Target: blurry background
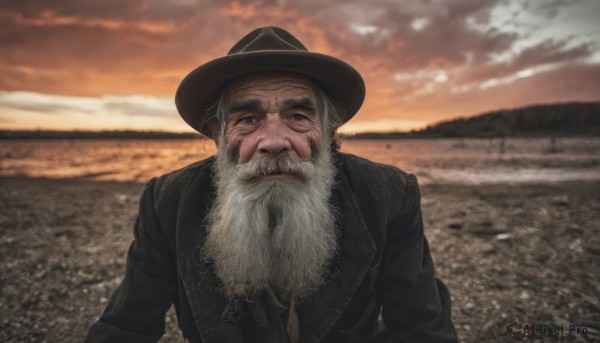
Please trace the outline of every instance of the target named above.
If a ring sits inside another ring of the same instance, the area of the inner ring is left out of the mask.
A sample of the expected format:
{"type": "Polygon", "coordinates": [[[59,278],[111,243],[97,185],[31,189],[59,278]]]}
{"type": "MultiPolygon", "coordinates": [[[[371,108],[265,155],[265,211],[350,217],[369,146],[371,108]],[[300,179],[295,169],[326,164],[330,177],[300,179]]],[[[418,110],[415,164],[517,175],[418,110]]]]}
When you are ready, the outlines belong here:
{"type": "MultiPolygon", "coordinates": [[[[194,67],[225,54],[238,39],[258,26],[279,25],[298,37],[310,50],[335,55],[357,68],[367,83],[367,99],[361,111],[339,131],[345,136],[341,150],[416,173],[422,186],[422,205],[426,231],[439,277],[449,286],[453,300],[453,319],[462,342],[565,341],[600,341],[600,70],[600,2],[595,0],[475,1],[462,0],[398,1],[157,1],[1,1],[0,5],[0,342],[80,342],[121,280],[142,184],[151,178],[213,155],[215,144],[196,135],[177,115],[173,97],[180,80],[194,67]],[[579,334],[554,336],[523,335],[526,324],[579,329],[579,334]],[[510,326],[522,328],[516,336],[507,331],[510,326]]],[[[182,342],[173,311],[169,311],[164,342],[182,342]]]]}

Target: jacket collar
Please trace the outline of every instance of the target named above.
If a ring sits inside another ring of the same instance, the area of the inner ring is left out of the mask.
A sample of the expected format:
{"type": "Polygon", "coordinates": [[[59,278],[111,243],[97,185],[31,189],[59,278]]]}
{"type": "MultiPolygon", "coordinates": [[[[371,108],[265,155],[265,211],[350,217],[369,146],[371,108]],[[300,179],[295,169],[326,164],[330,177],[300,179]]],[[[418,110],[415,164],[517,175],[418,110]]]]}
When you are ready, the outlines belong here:
{"type": "Polygon", "coordinates": [[[227,304],[225,300],[218,291],[218,281],[210,266],[203,262],[201,251],[205,238],[205,225],[204,221],[215,195],[214,188],[212,184],[212,169],[214,158],[210,159],[198,173],[190,177],[186,183],[188,187],[182,192],[176,219],[176,238],[177,260],[179,275],[183,284],[190,306],[194,321],[203,342],[242,342],[242,334],[237,322],[225,320],[222,316],[227,304]]]}
{"type": "MultiPolygon", "coordinates": [[[[203,342],[242,342],[242,333],[238,323],[222,316],[227,305],[226,301],[218,291],[218,281],[209,266],[201,262],[200,250],[205,238],[205,232],[203,221],[209,209],[214,191],[210,175],[211,163],[205,175],[197,175],[191,182],[195,184],[185,190],[177,218],[177,255],[181,278],[186,291],[193,317],[203,342]]],[[[300,324],[300,342],[322,341],[337,321],[357,290],[369,268],[376,252],[376,246],[364,222],[356,199],[344,174],[338,166],[337,187],[333,190],[332,201],[338,210],[340,223],[339,256],[335,263],[333,277],[303,305],[303,313],[300,324]]]]}
{"type": "Polygon", "coordinates": [[[334,278],[318,291],[304,306],[304,310],[300,325],[300,342],[307,342],[322,341],[336,323],[358,289],[371,265],[373,259],[376,253],[376,246],[367,228],[362,216],[356,199],[344,174],[339,171],[338,176],[338,183],[332,195],[334,205],[339,211],[340,230],[339,247],[340,251],[338,260],[334,266],[336,270],[334,278]]]}

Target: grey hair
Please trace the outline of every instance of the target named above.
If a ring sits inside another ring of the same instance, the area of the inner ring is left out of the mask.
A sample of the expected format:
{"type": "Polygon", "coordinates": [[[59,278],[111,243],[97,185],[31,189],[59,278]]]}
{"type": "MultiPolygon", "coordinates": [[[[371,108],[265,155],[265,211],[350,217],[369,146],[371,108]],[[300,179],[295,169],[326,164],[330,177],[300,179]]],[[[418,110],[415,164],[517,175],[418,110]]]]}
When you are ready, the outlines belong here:
{"type": "Polygon", "coordinates": [[[323,107],[323,122],[325,123],[324,128],[326,133],[331,132],[335,130],[341,126],[341,117],[343,113],[342,107],[338,104],[322,90],[320,90],[320,94],[323,107]]]}
{"type": "MultiPolygon", "coordinates": [[[[334,131],[341,126],[341,117],[343,113],[343,107],[337,104],[326,92],[319,88],[319,94],[321,99],[322,107],[323,133],[324,138],[326,138],[330,132],[334,131]]],[[[215,128],[218,124],[218,134],[216,138],[217,142],[224,138],[227,119],[228,105],[226,100],[227,89],[221,92],[221,93],[217,99],[207,110],[208,115],[204,120],[203,126],[209,125],[215,128]]]]}

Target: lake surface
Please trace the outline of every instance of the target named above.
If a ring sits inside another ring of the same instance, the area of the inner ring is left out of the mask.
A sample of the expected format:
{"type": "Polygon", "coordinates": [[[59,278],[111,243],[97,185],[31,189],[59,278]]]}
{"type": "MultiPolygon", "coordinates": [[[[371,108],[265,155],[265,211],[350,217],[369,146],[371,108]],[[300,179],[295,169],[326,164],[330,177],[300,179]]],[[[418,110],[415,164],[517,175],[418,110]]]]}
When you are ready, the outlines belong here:
{"type": "MultiPolygon", "coordinates": [[[[432,183],[450,183],[469,184],[555,182],[581,180],[600,181],[600,137],[583,138],[439,139],[366,140],[344,141],[341,151],[364,157],[377,162],[393,165],[418,176],[421,184],[432,183]]],[[[99,180],[136,181],[144,182],[151,178],[182,167],[214,154],[216,150],[213,141],[197,140],[21,140],[0,142],[0,176],[19,175],[56,178],[71,177],[83,177],[99,180]]]]}

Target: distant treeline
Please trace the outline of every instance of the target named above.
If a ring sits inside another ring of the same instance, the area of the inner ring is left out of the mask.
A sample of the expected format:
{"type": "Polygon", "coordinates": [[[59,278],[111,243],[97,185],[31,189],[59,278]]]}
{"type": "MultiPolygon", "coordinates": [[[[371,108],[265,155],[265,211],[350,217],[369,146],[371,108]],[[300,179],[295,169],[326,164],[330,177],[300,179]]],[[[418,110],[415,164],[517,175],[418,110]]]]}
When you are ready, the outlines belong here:
{"type": "Polygon", "coordinates": [[[555,104],[535,105],[513,109],[503,109],[478,115],[473,117],[455,119],[429,126],[422,130],[407,132],[377,133],[366,133],[353,135],[345,138],[352,139],[380,139],[413,138],[458,137],[508,137],[531,136],[600,136],[600,102],[574,102],[555,104]]]}
{"type": "Polygon", "coordinates": [[[18,131],[2,130],[0,133],[0,139],[71,139],[153,139],[201,139],[204,137],[196,133],[181,133],[154,131],[134,131],[130,130],[118,131],[56,131],[36,130],[18,131]]]}

